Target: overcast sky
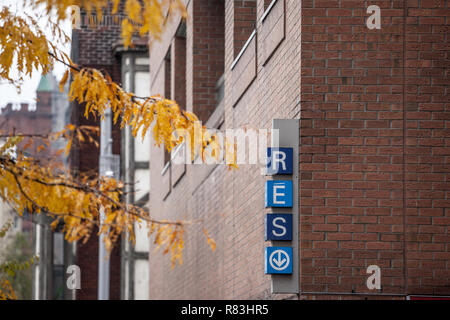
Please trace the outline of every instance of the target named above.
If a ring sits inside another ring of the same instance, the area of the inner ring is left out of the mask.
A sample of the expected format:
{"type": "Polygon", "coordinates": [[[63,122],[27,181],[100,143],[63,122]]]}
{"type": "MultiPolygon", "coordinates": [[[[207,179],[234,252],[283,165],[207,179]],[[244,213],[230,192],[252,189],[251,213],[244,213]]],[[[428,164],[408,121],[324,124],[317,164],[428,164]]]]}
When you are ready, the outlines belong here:
{"type": "MultiPolygon", "coordinates": [[[[8,102],[35,102],[36,97],[35,92],[41,77],[41,70],[33,73],[32,77],[27,79],[23,84],[21,93],[18,94],[14,86],[8,84],[3,81],[0,81],[0,107],[4,107],[8,102]]],[[[11,11],[20,15],[23,12],[31,13],[31,8],[24,8],[24,0],[0,0],[0,10],[5,6],[9,7],[11,11]]],[[[61,64],[55,63],[54,75],[55,74],[59,80],[66,69],[61,64]]],[[[62,27],[65,32],[71,37],[71,28],[70,21],[67,21],[62,27]]],[[[45,28],[45,19],[40,19],[39,21],[42,28],[45,28]]],[[[68,55],[70,52],[70,44],[69,46],[62,48],[68,55]]],[[[17,75],[17,70],[13,65],[11,75],[17,75]]],[[[51,40],[52,34],[47,30],[45,30],[47,37],[51,40]]]]}

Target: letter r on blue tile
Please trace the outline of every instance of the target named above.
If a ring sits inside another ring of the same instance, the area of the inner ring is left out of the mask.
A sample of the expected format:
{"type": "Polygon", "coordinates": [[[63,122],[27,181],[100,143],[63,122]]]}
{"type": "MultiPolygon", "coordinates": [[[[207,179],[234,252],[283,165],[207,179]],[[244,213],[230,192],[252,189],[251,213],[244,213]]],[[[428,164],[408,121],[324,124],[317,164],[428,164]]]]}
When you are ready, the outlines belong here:
{"type": "Polygon", "coordinates": [[[275,148],[271,147],[267,149],[267,156],[266,173],[269,175],[293,175],[293,148],[275,148]]]}

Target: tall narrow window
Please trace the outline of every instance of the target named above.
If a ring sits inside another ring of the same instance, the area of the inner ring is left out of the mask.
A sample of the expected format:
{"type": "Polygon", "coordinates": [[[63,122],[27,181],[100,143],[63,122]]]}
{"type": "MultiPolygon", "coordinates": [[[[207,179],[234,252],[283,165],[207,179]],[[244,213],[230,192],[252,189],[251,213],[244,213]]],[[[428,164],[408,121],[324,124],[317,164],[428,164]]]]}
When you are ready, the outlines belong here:
{"type": "MultiPolygon", "coordinates": [[[[164,98],[168,99],[172,99],[171,88],[171,74],[172,76],[171,69],[171,49],[170,47],[165,58],[164,63],[164,98]]],[[[167,164],[170,160],[170,154],[164,146],[164,165],[168,165],[167,164]]]]}
{"type": "Polygon", "coordinates": [[[169,48],[169,49],[164,60],[164,98],[169,99],[171,99],[171,48],[169,48]]]}
{"type": "MultiPolygon", "coordinates": [[[[186,110],[186,56],[186,25],[184,21],[182,21],[179,26],[172,41],[171,49],[172,59],[172,89],[171,87],[172,96],[182,110],[186,110]]],[[[177,145],[171,152],[171,183],[173,188],[184,174],[186,169],[185,164],[177,164],[177,161],[172,160],[182,151],[183,145],[177,145]]]]}
{"type": "Polygon", "coordinates": [[[238,56],[242,49],[252,33],[255,29],[256,25],[256,0],[234,0],[234,59],[238,56]]]}
{"type": "Polygon", "coordinates": [[[231,79],[231,98],[233,106],[238,102],[256,77],[256,58],[257,54],[256,33],[256,0],[234,0],[234,29],[233,33],[234,49],[234,59],[231,65],[232,74],[231,79]]]}
{"type": "Polygon", "coordinates": [[[223,0],[210,0],[206,1],[194,1],[193,16],[197,18],[193,18],[192,41],[192,64],[186,64],[193,69],[187,71],[190,78],[187,85],[192,85],[192,91],[188,93],[189,97],[188,101],[188,105],[192,105],[193,111],[198,116],[200,120],[206,123],[216,109],[217,105],[217,84],[224,72],[225,40],[225,9],[223,0]]]}
{"type": "Polygon", "coordinates": [[[172,62],[171,71],[171,96],[178,104],[180,108],[184,110],[186,107],[186,26],[185,22],[182,22],[179,27],[172,42],[171,49],[171,64],[172,62]]]}

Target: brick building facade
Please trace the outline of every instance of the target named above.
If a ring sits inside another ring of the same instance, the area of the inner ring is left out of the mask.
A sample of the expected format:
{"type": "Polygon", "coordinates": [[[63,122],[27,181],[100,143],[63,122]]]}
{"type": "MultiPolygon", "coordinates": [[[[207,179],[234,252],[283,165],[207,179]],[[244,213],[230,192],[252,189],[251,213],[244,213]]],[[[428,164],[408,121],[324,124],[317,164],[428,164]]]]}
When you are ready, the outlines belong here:
{"type": "MultiPolygon", "coordinates": [[[[121,83],[120,68],[120,60],[113,53],[113,46],[120,38],[120,24],[116,23],[95,24],[83,23],[83,21],[89,21],[86,15],[82,13],[81,18],[82,24],[79,29],[74,29],[72,35],[72,60],[81,67],[90,67],[95,68],[110,75],[114,82],[121,83]]],[[[86,244],[77,243],[75,264],[79,266],[81,271],[81,289],[76,291],[76,299],[83,300],[96,300],[98,296],[98,263],[99,241],[98,237],[94,231],[86,244]]],[[[83,173],[99,174],[99,148],[92,143],[84,143],[82,146],[73,144],[69,160],[69,165],[74,174],[83,173]]],[[[120,247],[115,247],[110,256],[110,299],[120,299],[120,247]]],[[[84,116],[84,106],[72,102],[71,109],[71,123],[77,125],[100,126],[100,121],[91,116],[88,120],[84,116]]],[[[116,127],[113,131],[113,154],[120,154],[120,130],[116,127]]],[[[108,11],[104,14],[108,16],[108,11]]]]}
{"type": "MultiPolygon", "coordinates": [[[[20,134],[34,136],[31,143],[26,137],[17,147],[25,156],[30,156],[37,160],[44,165],[58,156],[63,163],[64,157],[56,155],[58,149],[63,148],[66,142],[62,138],[52,142],[50,147],[41,150],[40,148],[46,145],[45,139],[40,138],[39,135],[45,135],[62,130],[67,123],[68,114],[67,85],[61,93],[58,83],[53,73],[42,75],[36,91],[36,103],[10,103],[0,110],[0,131],[4,134],[20,134]]],[[[30,284],[29,298],[40,300],[58,300],[70,298],[71,294],[70,290],[65,290],[65,269],[71,262],[73,245],[65,241],[60,229],[58,227],[53,233],[50,223],[54,220],[45,214],[32,214],[25,209],[20,218],[10,207],[0,206],[0,216],[9,213],[9,218],[13,218],[17,227],[16,232],[29,234],[34,255],[39,256],[41,260],[33,266],[33,278],[30,284]]]]}
{"type": "MultiPolygon", "coordinates": [[[[111,14],[112,6],[104,10],[103,20],[97,20],[94,14],[91,18],[82,11],[80,19],[80,28],[73,30],[72,43],[72,59],[81,67],[95,68],[108,75],[126,90],[141,96],[149,96],[148,79],[149,72],[147,44],[149,39],[142,37],[132,37],[132,47],[125,48],[121,40],[121,23],[124,16],[124,1],[119,5],[117,13],[111,14]]],[[[109,274],[109,298],[113,300],[120,299],[146,299],[148,295],[148,251],[147,230],[135,228],[136,244],[133,248],[126,233],[117,242],[109,258],[110,269],[109,274]]],[[[142,141],[133,138],[129,126],[121,129],[119,124],[112,124],[112,155],[104,154],[105,158],[111,157],[120,158],[119,163],[114,163],[115,177],[127,182],[126,193],[122,200],[127,203],[144,206],[148,200],[148,158],[149,150],[142,151],[142,141]]],[[[81,289],[76,290],[76,299],[98,299],[99,253],[99,239],[94,231],[86,244],[77,243],[75,264],[79,265],[81,272],[81,289]]],[[[81,145],[73,144],[69,164],[74,173],[91,173],[95,175],[100,173],[101,151],[93,144],[85,143],[81,145]]],[[[72,102],[72,116],[71,123],[78,125],[85,125],[102,127],[99,119],[84,117],[84,106],[72,102]]],[[[98,142],[105,153],[107,141],[103,146],[99,136],[98,142]]]]}
{"type": "Polygon", "coordinates": [[[449,33],[450,2],[445,0],[302,0],[225,0],[186,0],[189,17],[185,23],[176,18],[168,21],[162,41],[153,43],[150,52],[151,93],[185,101],[185,108],[198,114],[203,123],[212,128],[271,128],[272,118],[300,119],[299,187],[299,260],[299,295],[272,295],[270,288],[270,276],[264,274],[264,212],[264,178],[257,165],[241,165],[239,170],[230,173],[223,165],[210,166],[173,164],[162,150],[152,145],[150,167],[151,179],[150,211],[156,218],[204,221],[187,227],[183,265],[171,270],[169,259],[159,253],[150,256],[150,299],[261,299],[364,298],[405,298],[410,295],[450,295],[449,181],[449,33]],[[366,286],[368,265],[378,265],[381,269],[381,290],[369,290],[366,286]],[[380,6],[381,28],[369,29],[366,23],[369,15],[367,8],[372,5],[380,6]],[[202,233],[202,226],[208,230],[217,243],[217,251],[211,252],[202,233]]]}

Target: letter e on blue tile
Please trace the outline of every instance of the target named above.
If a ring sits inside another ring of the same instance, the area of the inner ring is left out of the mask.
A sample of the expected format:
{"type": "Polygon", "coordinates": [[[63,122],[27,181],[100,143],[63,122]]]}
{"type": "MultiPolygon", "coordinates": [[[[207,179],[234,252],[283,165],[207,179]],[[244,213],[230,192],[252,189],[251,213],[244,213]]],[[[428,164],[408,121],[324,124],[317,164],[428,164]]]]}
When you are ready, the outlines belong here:
{"type": "Polygon", "coordinates": [[[267,180],[266,183],[265,206],[266,208],[271,207],[292,207],[293,203],[293,184],[291,180],[267,180]]]}

